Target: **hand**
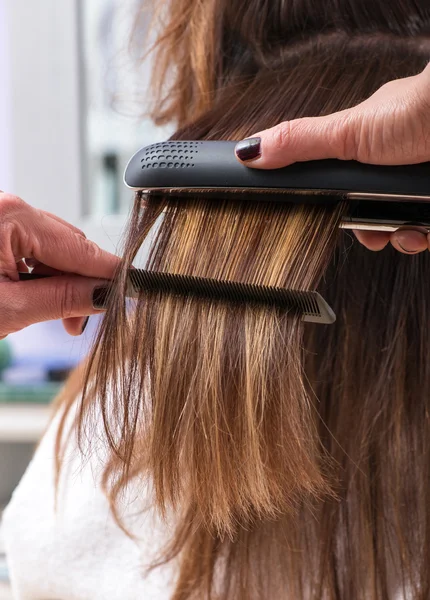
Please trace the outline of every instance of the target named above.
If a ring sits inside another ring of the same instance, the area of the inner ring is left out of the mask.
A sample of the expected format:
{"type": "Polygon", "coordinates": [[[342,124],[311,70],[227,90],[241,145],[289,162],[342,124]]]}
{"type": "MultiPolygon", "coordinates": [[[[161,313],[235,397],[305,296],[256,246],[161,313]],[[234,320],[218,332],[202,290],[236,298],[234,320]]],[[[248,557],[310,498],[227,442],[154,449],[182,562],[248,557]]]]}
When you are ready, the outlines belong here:
{"type": "MultiPolygon", "coordinates": [[[[327,116],[303,118],[284,122],[272,128],[254,135],[236,146],[237,157],[247,165],[254,168],[271,169],[286,166],[294,162],[332,158],[344,160],[355,160],[365,163],[387,165],[411,164],[430,161],[430,63],[420,75],[392,81],[384,85],[369,98],[357,106],[327,116]]],[[[413,230],[403,230],[391,234],[387,233],[355,231],[357,238],[371,250],[380,250],[390,241],[400,252],[415,253],[429,248],[429,236],[413,230]]]]}
{"type": "Polygon", "coordinates": [[[16,196],[0,192],[0,339],[33,323],[62,318],[66,329],[72,336],[81,334],[88,315],[100,312],[93,308],[92,295],[95,288],[106,284],[106,280],[111,279],[119,262],[118,257],[103,251],[95,244],[87,239],[81,231],[58,217],[30,206],[16,196]],[[33,272],[54,275],[49,278],[23,282],[19,282],[19,272],[28,272],[27,266],[34,267],[33,272]]]}

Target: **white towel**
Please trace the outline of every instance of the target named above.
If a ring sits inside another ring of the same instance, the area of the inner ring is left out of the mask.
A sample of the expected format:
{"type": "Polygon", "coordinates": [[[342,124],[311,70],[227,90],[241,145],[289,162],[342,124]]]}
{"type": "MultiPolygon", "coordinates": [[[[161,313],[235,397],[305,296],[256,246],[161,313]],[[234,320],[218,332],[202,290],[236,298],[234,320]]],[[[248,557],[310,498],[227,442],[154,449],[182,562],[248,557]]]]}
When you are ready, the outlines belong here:
{"type": "MultiPolygon", "coordinates": [[[[4,536],[14,595],[17,600],[170,600],[173,591],[177,565],[165,565],[149,572],[144,568],[149,566],[168,539],[171,528],[159,520],[150,507],[152,494],[150,485],[141,486],[133,485],[128,491],[128,500],[124,501],[124,518],[128,528],[139,540],[133,541],[116,525],[110,513],[107,501],[100,488],[100,460],[95,457],[83,464],[78,451],[70,452],[60,485],[58,512],[54,513],[54,444],[58,420],[54,420],[45,436],[4,514],[4,536]],[[149,508],[143,513],[138,510],[143,503],[149,508]]],[[[393,600],[408,600],[413,597],[399,592],[393,600]]]]}
{"type": "Polygon", "coordinates": [[[150,507],[151,493],[150,486],[131,486],[124,504],[124,517],[128,528],[137,537],[137,541],[130,538],[115,523],[110,513],[107,501],[99,486],[100,468],[96,455],[84,464],[76,448],[69,453],[61,482],[58,511],[54,512],[54,445],[58,423],[57,417],[51,424],[3,515],[3,533],[14,596],[18,600],[169,600],[174,587],[175,567],[169,564],[146,573],[147,569],[168,538],[169,526],[159,521],[150,507]],[[145,503],[148,508],[143,513],[138,509],[145,503]]]}

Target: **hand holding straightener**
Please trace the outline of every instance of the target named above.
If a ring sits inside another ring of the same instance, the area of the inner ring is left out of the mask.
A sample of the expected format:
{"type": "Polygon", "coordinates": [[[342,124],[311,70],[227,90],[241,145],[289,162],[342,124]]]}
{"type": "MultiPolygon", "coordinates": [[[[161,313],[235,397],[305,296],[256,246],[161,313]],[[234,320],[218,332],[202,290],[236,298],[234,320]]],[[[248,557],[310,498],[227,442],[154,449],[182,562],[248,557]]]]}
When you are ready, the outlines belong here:
{"type": "MultiPolygon", "coordinates": [[[[303,118],[284,122],[274,127],[256,134],[238,143],[236,147],[236,156],[248,166],[259,169],[272,169],[286,166],[295,162],[333,158],[344,160],[354,160],[364,163],[382,165],[400,165],[422,163],[430,160],[430,63],[421,74],[386,83],[368,99],[356,106],[327,116],[303,118]]],[[[428,249],[430,245],[429,237],[420,232],[403,230],[391,233],[355,231],[358,240],[371,250],[381,250],[389,242],[402,253],[412,254],[428,249]]]]}

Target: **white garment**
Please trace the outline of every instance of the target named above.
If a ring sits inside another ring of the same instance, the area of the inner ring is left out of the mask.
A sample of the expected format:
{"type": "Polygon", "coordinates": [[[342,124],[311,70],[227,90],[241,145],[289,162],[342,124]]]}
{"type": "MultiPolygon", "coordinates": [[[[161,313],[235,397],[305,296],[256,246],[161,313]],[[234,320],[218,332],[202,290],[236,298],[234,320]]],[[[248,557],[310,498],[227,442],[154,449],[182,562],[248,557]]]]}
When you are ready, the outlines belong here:
{"type": "Polygon", "coordinates": [[[71,448],[61,480],[57,511],[54,510],[54,446],[58,423],[55,417],[4,513],[3,532],[14,595],[17,600],[169,600],[174,588],[175,568],[171,565],[165,565],[147,573],[145,567],[149,566],[168,538],[169,526],[158,519],[150,508],[151,494],[150,487],[130,489],[127,495],[130,500],[124,503],[124,519],[129,529],[138,539],[132,540],[117,526],[110,512],[108,504],[99,484],[101,471],[96,455],[84,463],[76,448],[71,448]],[[142,495],[146,496],[147,509],[142,513],[142,495]]]}
{"type": "MultiPolygon", "coordinates": [[[[177,565],[168,564],[146,573],[145,567],[150,565],[168,539],[171,530],[167,524],[160,521],[151,509],[151,486],[132,486],[127,495],[129,500],[124,502],[123,518],[128,528],[138,540],[133,540],[120,529],[112,518],[107,501],[100,487],[100,460],[94,454],[89,461],[83,462],[78,451],[71,448],[60,484],[57,513],[54,509],[54,445],[58,422],[56,418],[51,424],[4,514],[3,531],[15,600],[168,600],[172,597],[177,565]],[[149,508],[142,513],[141,509],[144,502],[149,508]]],[[[413,596],[398,594],[393,596],[393,600],[408,600],[413,596]]]]}

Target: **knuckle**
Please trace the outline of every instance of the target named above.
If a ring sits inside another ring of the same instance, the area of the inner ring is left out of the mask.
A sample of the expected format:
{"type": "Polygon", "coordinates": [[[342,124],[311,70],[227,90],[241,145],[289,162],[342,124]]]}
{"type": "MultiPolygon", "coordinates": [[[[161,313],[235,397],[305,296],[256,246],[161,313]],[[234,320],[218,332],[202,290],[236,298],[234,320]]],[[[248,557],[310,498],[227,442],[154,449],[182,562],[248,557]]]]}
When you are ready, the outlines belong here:
{"type": "Polygon", "coordinates": [[[0,206],[0,223],[1,239],[0,243],[3,247],[6,240],[8,244],[12,236],[15,226],[13,222],[2,217],[1,210],[0,206]]]}
{"type": "Polygon", "coordinates": [[[25,303],[20,295],[12,292],[11,287],[13,284],[6,282],[1,284],[1,313],[2,317],[0,327],[0,337],[5,337],[9,334],[20,330],[30,324],[28,317],[25,310],[25,303]]]}
{"type": "Polygon", "coordinates": [[[13,216],[22,211],[23,207],[25,206],[25,202],[20,198],[11,194],[1,194],[0,199],[0,218],[5,219],[3,218],[13,216]]]}
{"type": "Polygon", "coordinates": [[[66,280],[63,285],[58,287],[57,294],[57,305],[59,306],[60,318],[65,319],[74,316],[81,305],[82,299],[81,293],[73,281],[66,280]]]}
{"type": "Polygon", "coordinates": [[[85,237],[79,236],[81,235],[76,235],[76,238],[78,246],[79,254],[82,258],[82,262],[89,263],[95,263],[100,257],[100,248],[93,242],[85,237]]]}
{"type": "Polygon", "coordinates": [[[271,142],[274,151],[278,151],[284,149],[291,142],[292,132],[292,125],[290,121],[286,121],[281,123],[272,129],[271,142]]]}
{"type": "Polygon", "coordinates": [[[287,150],[293,152],[293,153],[299,149],[303,153],[303,141],[307,136],[314,137],[318,132],[318,128],[321,125],[315,123],[315,118],[311,117],[303,117],[289,121],[285,121],[273,129],[272,146],[275,151],[279,151],[281,152],[287,150]]]}
{"type": "Polygon", "coordinates": [[[356,115],[348,113],[343,116],[339,116],[334,124],[331,131],[330,142],[339,157],[344,160],[357,160],[360,146],[365,142],[363,134],[363,130],[360,118],[356,115]]]}

